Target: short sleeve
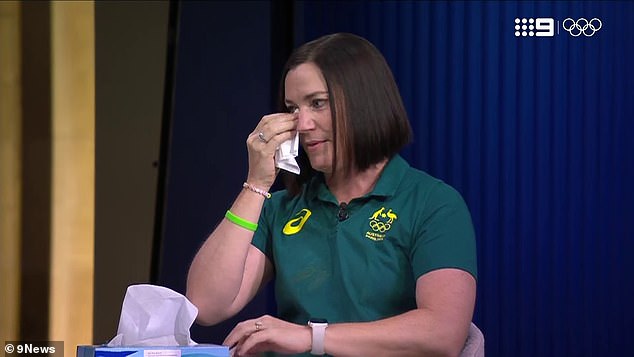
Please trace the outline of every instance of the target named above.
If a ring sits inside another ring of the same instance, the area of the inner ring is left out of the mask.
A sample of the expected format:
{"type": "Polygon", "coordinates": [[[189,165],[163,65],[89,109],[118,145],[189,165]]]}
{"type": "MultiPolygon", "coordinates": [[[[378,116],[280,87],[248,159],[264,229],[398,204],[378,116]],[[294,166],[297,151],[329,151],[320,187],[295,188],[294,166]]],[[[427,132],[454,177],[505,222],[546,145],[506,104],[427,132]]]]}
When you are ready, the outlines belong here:
{"type": "Polygon", "coordinates": [[[468,272],[477,279],[477,268],[475,235],[470,214],[464,201],[457,191],[443,182],[439,182],[422,201],[422,210],[417,220],[415,233],[413,239],[410,255],[414,276],[417,278],[431,271],[444,268],[457,268],[468,272]]]}
{"type": "Polygon", "coordinates": [[[273,204],[272,200],[266,200],[258,221],[258,227],[254,234],[251,244],[264,253],[267,258],[273,263],[273,252],[271,228],[273,224],[273,219],[272,215],[273,207],[272,209],[273,204]]]}

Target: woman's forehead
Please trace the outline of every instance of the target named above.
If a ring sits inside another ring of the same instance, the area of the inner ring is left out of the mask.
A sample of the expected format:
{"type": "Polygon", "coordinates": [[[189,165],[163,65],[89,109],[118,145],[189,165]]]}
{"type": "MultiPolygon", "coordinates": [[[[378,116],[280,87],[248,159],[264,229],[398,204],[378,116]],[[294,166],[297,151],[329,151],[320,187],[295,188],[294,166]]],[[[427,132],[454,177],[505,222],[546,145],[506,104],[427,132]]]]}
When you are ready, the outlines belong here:
{"type": "Polygon", "coordinates": [[[328,91],[327,85],[320,69],[315,64],[308,62],[310,63],[303,63],[292,69],[287,74],[285,80],[285,93],[286,99],[295,100],[304,99],[306,97],[315,93],[327,93],[328,91]]]}

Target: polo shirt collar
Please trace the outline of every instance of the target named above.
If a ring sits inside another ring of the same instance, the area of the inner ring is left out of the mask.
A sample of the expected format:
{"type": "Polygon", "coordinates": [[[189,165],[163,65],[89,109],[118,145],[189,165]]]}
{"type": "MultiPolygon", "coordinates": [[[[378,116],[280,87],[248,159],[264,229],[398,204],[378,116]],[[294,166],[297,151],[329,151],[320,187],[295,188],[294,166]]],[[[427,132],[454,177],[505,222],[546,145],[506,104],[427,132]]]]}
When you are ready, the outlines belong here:
{"type": "MultiPolygon", "coordinates": [[[[389,197],[394,195],[398,187],[406,172],[410,166],[398,153],[391,159],[390,159],[384,168],[372,192],[363,197],[378,196],[389,197]]],[[[306,190],[306,197],[310,200],[317,198],[324,201],[332,202],[338,204],[325,183],[323,173],[317,173],[308,183],[306,190]]]]}
{"type": "Polygon", "coordinates": [[[369,195],[383,196],[388,197],[394,195],[401,181],[404,177],[406,172],[410,166],[399,154],[396,154],[385,166],[378,181],[373,190],[369,195]]]}

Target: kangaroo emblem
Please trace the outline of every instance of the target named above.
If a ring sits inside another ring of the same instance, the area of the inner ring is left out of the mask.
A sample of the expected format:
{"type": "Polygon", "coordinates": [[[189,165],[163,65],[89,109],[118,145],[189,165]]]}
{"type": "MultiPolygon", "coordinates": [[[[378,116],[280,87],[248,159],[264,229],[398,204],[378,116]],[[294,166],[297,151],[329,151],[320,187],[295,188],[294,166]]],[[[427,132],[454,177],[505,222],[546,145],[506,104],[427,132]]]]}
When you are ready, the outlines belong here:
{"type": "Polygon", "coordinates": [[[379,210],[375,211],[371,217],[369,218],[372,220],[378,220],[378,218],[380,215],[384,217],[386,215],[382,213],[385,209],[385,207],[381,207],[379,210]]]}

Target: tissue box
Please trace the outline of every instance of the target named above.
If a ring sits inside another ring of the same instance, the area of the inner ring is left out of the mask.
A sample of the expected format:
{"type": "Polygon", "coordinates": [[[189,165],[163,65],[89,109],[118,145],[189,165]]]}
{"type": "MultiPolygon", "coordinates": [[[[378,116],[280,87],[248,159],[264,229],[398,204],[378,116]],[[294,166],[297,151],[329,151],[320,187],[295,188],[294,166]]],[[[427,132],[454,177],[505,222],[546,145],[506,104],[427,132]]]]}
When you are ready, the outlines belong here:
{"type": "Polygon", "coordinates": [[[128,347],[108,347],[104,345],[89,345],[77,347],[77,357],[211,357],[229,357],[229,347],[210,344],[199,344],[194,346],[175,346],[153,347],[148,346],[128,347]]]}

